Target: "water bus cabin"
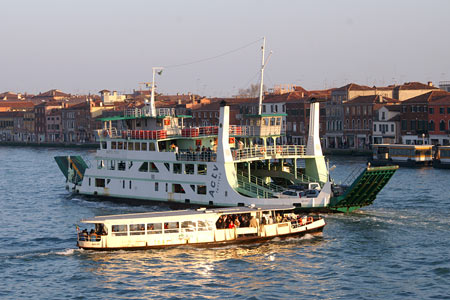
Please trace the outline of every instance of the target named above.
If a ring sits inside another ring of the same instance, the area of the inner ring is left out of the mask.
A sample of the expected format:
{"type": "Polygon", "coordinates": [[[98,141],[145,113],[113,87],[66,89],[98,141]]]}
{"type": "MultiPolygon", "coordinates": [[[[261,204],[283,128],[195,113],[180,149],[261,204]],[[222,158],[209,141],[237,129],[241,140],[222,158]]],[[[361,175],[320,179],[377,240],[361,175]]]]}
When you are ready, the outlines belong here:
{"type": "Polygon", "coordinates": [[[431,166],[433,162],[433,145],[414,145],[392,144],[374,144],[373,147],[373,155],[371,161],[370,159],[371,164],[381,166],[392,165],[396,165],[410,167],[416,167],[431,166]]]}
{"type": "Polygon", "coordinates": [[[186,245],[201,247],[212,247],[230,244],[237,244],[261,242],[268,241],[276,237],[280,238],[304,235],[308,233],[322,232],[326,222],[319,216],[302,216],[294,213],[294,207],[282,206],[274,206],[252,207],[240,207],[213,209],[182,210],[101,216],[83,220],[80,222],[94,227],[89,233],[87,229],[82,231],[78,230],[78,248],[94,250],[117,250],[121,249],[130,250],[172,247],[186,245]]]}
{"type": "Polygon", "coordinates": [[[450,169],[450,146],[436,146],[436,149],[435,158],[433,162],[433,167],[438,168],[450,169]]]}

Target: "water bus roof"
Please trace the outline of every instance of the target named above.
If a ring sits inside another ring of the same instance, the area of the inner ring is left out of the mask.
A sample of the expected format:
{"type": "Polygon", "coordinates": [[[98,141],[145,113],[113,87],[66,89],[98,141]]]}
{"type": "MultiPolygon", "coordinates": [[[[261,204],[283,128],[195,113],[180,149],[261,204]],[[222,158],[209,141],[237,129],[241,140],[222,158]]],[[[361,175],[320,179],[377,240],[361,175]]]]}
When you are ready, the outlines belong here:
{"type": "Polygon", "coordinates": [[[399,144],[373,144],[372,146],[375,148],[379,148],[383,147],[388,148],[404,148],[425,149],[429,149],[433,147],[435,145],[417,145],[399,144]]]}
{"type": "MultiPolygon", "coordinates": [[[[141,116],[116,116],[101,118],[99,118],[99,120],[104,122],[109,121],[126,120],[133,119],[152,118],[154,117],[150,116],[143,115],[141,116]]],[[[176,117],[181,118],[192,118],[192,116],[190,115],[176,115],[176,117]]],[[[156,118],[163,118],[167,117],[164,115],[160,115],[162,116],[156,116],[156,118]]]]}
{"type": "Polygon", "coordinates": [[[176,210],[170,211],[152,212],[140,213],[124,214],[116,215],[98,216],[88,219],[84,219],[80,221],[83,223],[101,223],[109,221],[129,219],[143,219],[150,218],[173,217],[193,216],[197,215],[212,214],[236,214],[249,213],[257,211],[272,211],[291,210],[295,208],[292,206],[287,206],[277,205],[275,206],[244,207],[219,208],[211,209],[207,209],[203,208],[195,210],[176,210]]]}

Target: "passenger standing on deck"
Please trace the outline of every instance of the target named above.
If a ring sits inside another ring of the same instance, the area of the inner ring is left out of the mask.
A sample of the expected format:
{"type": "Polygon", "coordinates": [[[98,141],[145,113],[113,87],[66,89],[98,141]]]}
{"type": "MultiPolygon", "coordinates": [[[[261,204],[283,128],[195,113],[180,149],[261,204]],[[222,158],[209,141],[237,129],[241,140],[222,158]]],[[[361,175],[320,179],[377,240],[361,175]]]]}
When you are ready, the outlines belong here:
{"type": "Polygon", "coordinates": [[[258,224],[256,219],[253,215],[250,220],[249,227],[257,228],[258,226],[258,224]]]}

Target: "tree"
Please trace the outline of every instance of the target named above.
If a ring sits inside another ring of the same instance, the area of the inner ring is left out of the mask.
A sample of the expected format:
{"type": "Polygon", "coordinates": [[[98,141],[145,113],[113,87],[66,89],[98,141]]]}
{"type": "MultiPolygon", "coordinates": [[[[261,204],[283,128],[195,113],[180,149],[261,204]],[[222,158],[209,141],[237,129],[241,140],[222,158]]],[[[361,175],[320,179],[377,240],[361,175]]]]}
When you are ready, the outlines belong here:
{"type": "MultiPolygon", "coordinates": [[[[239,89],[239,93],[238,91],[239,96],[245,97],[254,98],[259,96],[260,86],[259,84],[251,84],[249,88],[245,89],[239,89]]],[[[266,89],[265,85],[263,85],[263,91],[267,90],[266,89]]]]}

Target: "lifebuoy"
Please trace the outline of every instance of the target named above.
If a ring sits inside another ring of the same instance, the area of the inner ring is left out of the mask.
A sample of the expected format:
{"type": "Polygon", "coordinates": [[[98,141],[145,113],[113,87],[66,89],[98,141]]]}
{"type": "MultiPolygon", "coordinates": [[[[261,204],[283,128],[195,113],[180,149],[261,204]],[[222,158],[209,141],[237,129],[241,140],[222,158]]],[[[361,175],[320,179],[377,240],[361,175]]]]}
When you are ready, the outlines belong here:
{"type": "Polygon", "coordinates": [[[278,154],[282,153],[282,147],[281,146],[277,146],[277,152],[278,154]]]}
{"type": "Polygon", "coordinates": [[[260,152],[261,154],[265,154],[266,153],[266,149],[267,148],[264,147],[260,148],[260,152]]]}

